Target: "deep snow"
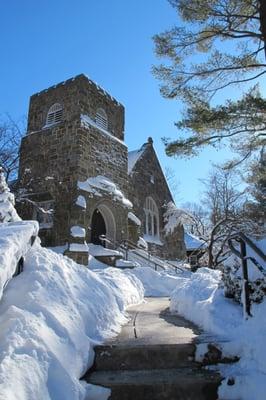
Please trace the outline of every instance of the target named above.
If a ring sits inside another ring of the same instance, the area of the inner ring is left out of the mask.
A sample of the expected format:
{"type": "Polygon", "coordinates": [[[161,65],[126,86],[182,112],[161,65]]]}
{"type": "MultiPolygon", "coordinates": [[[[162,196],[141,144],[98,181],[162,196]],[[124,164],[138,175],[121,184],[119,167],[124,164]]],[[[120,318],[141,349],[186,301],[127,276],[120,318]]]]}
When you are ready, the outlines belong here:
{"type": "Polygon", "coordinates": [[[141,302],[143,298],[144,290],[140,281],[132,274],[110,268],[97,273],[92,271],[53,251],[42,248],[38,243],[28,252],[23,273],[10,281],[0,304],[0,400],[63,400],[83,400],[89,393],[91,399],[106,399],[109,391],[80,382],[79,379],[93,362],[93,345],[118,333],[122,324],[126,322],[125,310],[127,306],[141,302]]]}
{"type": "Polygon", "coordinates": [[[266,349],[265,345],[266,329],[266,300],[260,304],[253,304],[252,309],[253,317],[246,320],[243,316],[243,312],[242,307],[233,301],[224,297],[223,290],[220,286],[221,280],[221,276],[220,272],[201,267],[196,273],[191,275],[191,279],[181,278],[177,279],[177,286],[171,297],[171,301],[170,308],[172,312],[177,312],[186,318],[194,322],[210,333],[217,335],[217,341],[222,340],[221,348],[225,356],[240,356],[240,361],[235,364],[220,366],[220,370],[226,378],[219,389],[219,400],[264,400],[266,389],[266,349]],[[227,385],[229,377],[234,377],[235,385],[227,385]]]}

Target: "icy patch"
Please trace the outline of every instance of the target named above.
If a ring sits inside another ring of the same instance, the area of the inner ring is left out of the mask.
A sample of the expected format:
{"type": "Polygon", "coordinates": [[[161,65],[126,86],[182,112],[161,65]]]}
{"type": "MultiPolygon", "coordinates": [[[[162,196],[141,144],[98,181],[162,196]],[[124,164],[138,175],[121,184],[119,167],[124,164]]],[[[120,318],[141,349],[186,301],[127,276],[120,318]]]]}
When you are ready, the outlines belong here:
{"type": "Polygon", "coordinates": [[[98,175],[98,176],[90,178],[83,182],[79,181],[78,184],[78,188],[99,197],[102,197],[102,193],[106,194],[106,193],[112,196],[113,200],[122,203],[124,207],[130,208],[134,207],[130,201],[129,201],[113,182],[104,176],[98,175]]]}

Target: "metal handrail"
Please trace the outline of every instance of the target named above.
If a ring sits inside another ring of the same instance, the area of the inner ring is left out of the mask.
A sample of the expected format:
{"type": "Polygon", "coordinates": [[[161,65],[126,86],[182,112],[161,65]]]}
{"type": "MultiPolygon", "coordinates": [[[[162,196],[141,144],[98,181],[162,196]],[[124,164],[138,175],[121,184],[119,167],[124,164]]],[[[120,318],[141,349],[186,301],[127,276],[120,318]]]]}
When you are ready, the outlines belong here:
{"type": "Polygon", "coordinates": [[[148,251],[138,246],[133,242],[127,239],[122,240],[120,243],[110,240],[103,236],[100,237],[101,241],[102,241],[112,245],[115,248],[117,248],[125,251],[125,255],[126,261],[128,258],[128,252],[129,250],[134,251],[134,252],[137,256],[154,265],[154,269],[157,270],[158,267],[163,269],[164,271],[166,265],[170,268],[174,269],[177,274],[177,270],[179,270],[183,273],[183,269],[172,264],[168,261],[162,260],[157,256],[155,257],[148,251]],[[148,254],[147,255],[147,256],[141,253],[139,253],[139,251],[143,251],[148,254]]]}
{"type": "Polygon", "coordinates": [[[256,246],[255,243],[242,232],[238,232],[230,236],[228,240],[228,244],[230,249],[237,257],[241,259],[244,285],[243,284],[244,294],[244,307],[245,311],[248,316],[252,316],[251,311],[251,306],[249,289],[248,270],[248,265],[247,261],[250,260],[266,278],[266,271],[254,257],[247,256],[247,251],[246,246],[248,245],[262,260],[266,262],[266,256],[263,251],[256,246]],[[233,240],[237,241],[240,245],[240,251],[235,248],[233,244],[233,240]]]}

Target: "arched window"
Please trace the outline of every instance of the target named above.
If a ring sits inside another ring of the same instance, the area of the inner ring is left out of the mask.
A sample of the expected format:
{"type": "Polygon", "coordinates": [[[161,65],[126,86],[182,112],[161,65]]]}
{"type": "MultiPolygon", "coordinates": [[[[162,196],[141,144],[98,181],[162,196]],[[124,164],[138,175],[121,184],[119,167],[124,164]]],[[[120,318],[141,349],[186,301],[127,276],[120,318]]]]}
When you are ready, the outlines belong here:
{"type": "Polygon", "coordinates": [[[158,209],[155,202],[154,201],[151,197],[147,197],[145,203],[144,209],[145,215],[145,223],[144,230],[146,235],[157,237],[159,236],[159,214],[158,209]]]}
{"type": "Polygon", "coordinates": [[[61,104],[57,103],[54,103],[49,109],[47,115],[46,122],[46,126],[48,126],[61,122],[63,113],[63,107],[61,104]]]}
{"type": "Polygon", "coordinates": [[[95,121],[98,126],[106,130],[108,129],[108,120],[106,112],[101,108],[99,108],[96,113],[96,117],[95,121]]]}

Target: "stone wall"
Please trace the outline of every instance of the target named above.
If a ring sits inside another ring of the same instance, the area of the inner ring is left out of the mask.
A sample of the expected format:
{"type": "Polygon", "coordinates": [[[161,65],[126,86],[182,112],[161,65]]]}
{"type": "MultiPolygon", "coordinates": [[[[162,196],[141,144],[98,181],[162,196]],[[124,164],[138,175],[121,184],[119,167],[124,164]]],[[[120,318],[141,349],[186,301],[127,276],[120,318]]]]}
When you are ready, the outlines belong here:
{"type": "Polygon", "coordinates": [[[108,131],[120,139],[124,141],[124,107],[105,91],[85,76],[82,74],[33,95],[30,99],[28,125],[28,133],[42,130],[46,123],[46,117],[49,109],[53,104],[58,103],[63,106],[63,123],[68,123],[79,118],[81,114],[87,115],[93,120],[95,120],[96,112],[98,108],[103,108],[107,114],[108,120],[108,131]]]}
{"type": "MultiPolygon", "coordinates": [[[[124,134],[124,110],[123,106],[83,75],[75,78],[53,87],[31,97],[29,113],[28,134],[23,138],[20,151],[19,188],[26,190],[31,201],[36,202],[54,199],[54,223],[52,229],[41,229],[40,234],[43,239],[44,245],[61,245],[71,240],[70,229],[72,225],[82,225],[86,230],[89,241],[89,229],[91,216],[99,199],[88,199],[86,211],[75,204],[80,192],[77,187],[78,181],[83,181],[90,177],[101,175],[105,176],[115,183],[127,197],[128,187],[127,164],[127,148],[122,141],[124,134]],[[63,121],[58,124],[42,129],[45,124],[47,112],[50,106],[57,102],[64,105],[63,121]],[[109,133],[100,128],[96,127],[93,121],[96,110],[100,107],[104,108],[108,116],[109,133]],[[84,123],[81,114],[87,114],[92,120],[92,124],[84,123]]],[[[112,207],[117,223],[117,240],[127,233],[127,212],[122,205],[116,204],[112,207]]],[[[34,212],[34,204],[29,202],[19,203],[20,212],[23,218],[32,219],[34,212]]]]}

